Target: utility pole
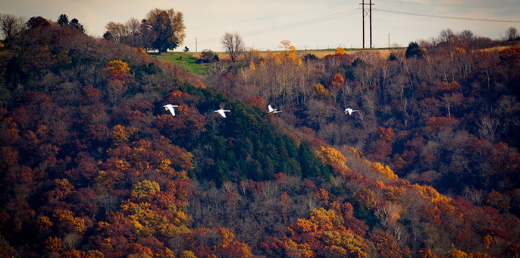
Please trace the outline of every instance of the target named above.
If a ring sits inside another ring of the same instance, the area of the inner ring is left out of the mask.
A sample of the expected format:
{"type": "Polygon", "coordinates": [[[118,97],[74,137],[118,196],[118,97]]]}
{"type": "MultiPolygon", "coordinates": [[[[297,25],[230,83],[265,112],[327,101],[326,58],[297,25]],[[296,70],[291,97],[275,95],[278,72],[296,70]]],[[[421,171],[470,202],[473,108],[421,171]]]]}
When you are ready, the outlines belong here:
{"type": "Polygon", "coordinates": [[[364,20],[366,16],[369,16],[370,20],[370,48],[372,48],[372,11],[372,5],[371,0],[370,0],[368,4],[365,4],[365,2],[366,1],[362,0],[362,3],[360,3],[362,6],[362,26],[363,44],[363,50],[365,47],[365,24],[364,20]],[[365,10],[365,5],[370,5],[369,6],[369,8],[368,12],[366,11],[365,10]]]}
{"type": "Polygon", "coordinates": [[[198,53],[197,48],[197,36],[196,39],[196,53],[198,53]]]}
{"type": "Polygon", "coordinates": [[[370,0],[369,5],[369,10],[370,26],[370,48],[372,48],[373,47],[372,42],[372,5],[375,5],[373,4],[372,4],[371,0],[370,0]]]}

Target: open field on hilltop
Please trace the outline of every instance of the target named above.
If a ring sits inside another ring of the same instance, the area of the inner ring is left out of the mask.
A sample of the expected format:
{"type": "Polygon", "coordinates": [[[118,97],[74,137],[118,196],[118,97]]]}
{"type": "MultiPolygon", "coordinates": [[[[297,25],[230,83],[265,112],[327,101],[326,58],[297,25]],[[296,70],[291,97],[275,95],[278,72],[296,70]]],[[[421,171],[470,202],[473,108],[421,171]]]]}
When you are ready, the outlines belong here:
{"type": "MultiPolygon", "coordinates": [[[[200,58],[201,52],[167,52],[160,55],[156,53],[149,53],[150,56],[159,60],[168,62],[183,67],[193,74],[202,75],[206,75],[207,64],[195,62],[200,58]]],[[[353,54],[362,51],[373,51],[378,52],[382,59],[387,59],[392,52],[404,51],[407,49],[403,47],[401,48],[375,48],[371,49],[369,48],[361,49],[363,48],[344,49],[349,54],[353,54]]],[[[297,55],[302,57],[308,54],[312,54],[321,59],[328,55],[332,55],[335,54],[336,49],[315,49],[313,50],[296,50],[297,55]]],[[[510,47],[508,46],[499,46],[480,50],[478,51],[498,52],[510,47]]],[[[224,52],[213,52],[218,55],[221,61],[231,61],[228,53],[224,52]]],[[[261,51],[261,55],[268,55],[270,51],[261,51]]],[[[274,53],[278,53],[282,51],[272,51],[274,53]]]]}
{"type": "MultiPolygon", "coordinates": [[[[201,75],[206,75],[206,70],[207,64],[201,63],[195,63],[200,58],[201,52],[165,52],[160,55],[156,53],[149,53],[150,57],[155,58],[159,60],[169,62],[175,65],[181,66],[186,69],[191,73],[201,75]]],[[[390,49],[386,48],[376,49],[368,49],[344,49],[349,54],[351,54],[362,51],[377,51],[384,59],[388,57],[391,52],[398,51],[404,51],[406,48],[394,48],[390,49]]],[[[312,54],[319,58],[323,58],[328,55],[332,55],[335,54],[336,49],[324,49],[320,50],[296,50],[297,54],[302,57],[308,54],[312,54]]],[[[218,55],[220,60],[225,61],[229,61],[230,59],[229,55],[225,52],[213,52],[218,55]]],[[[261,54],[264,55],[268,55],[270,51],[262,51],[261,54]]],[[[273,51],[271,52],[278,53],[282,51],[273,51]]]]}
{"type": "Polygon", "coordinates": [[[180,66],[186,69],[191,73],[201,75],[206,75],[206,64],[196,64],[197,58],[196,60],[196,55],[200,55],[199,53],[187,52],[167,52],[160,55],[156,53],[150,53],[149,56],[156,59],[172,63],[172,64],[180,66]]]}
{"type": "MultiPolygon", "coordinates": [[[[362,51],[374,51],[379,52],[384,56],[388,56],[390,52],[395,51],[403,51],[407,48],[372,48],[374,49],[366,48],[365,49],[359,48],[346,48],[348,49],[343,49],[349,54],[351,54],[362,51]]],[[[296,52],[302,56],[303,56],[307,54],[314,54],[316,57],[321,58],[325,57],[327,55],[331,55],[335,54],[336,50],[337,49],[324,49],[322,50],[297,50],[296,52]]]]}

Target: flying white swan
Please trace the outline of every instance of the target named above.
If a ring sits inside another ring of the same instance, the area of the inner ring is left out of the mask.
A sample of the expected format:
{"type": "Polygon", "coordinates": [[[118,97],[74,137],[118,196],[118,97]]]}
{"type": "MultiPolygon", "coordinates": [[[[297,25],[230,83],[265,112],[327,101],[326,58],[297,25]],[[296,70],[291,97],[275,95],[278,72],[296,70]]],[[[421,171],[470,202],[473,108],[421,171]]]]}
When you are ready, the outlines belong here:
{"type": "Polygon", "coordinates": [[[273,109],[270,104],[269,106],[268,104],[268,113],[279,113],[283,111],[278,111],[277,109],[273,109]]]}
{"type": "Polygon", "coordinates": [[[169,110],[173,116],[175,116],[175,112],[174,107],[178,107],[178,105],[167,104],[167,105],[162,106],[166,109],[164,110],[169,110]]]}
{"type": "Polygon", "coordinates": [[[222,117],[226,118],[225,112],[230,112],[230,110],[226,110],[220,109],[215,111],[213,111],[219,113],[222,117]]]}
{"type": "Polygon", "coordinates": [[[350,108],[348,108],[344,110],[345,114],[349,114],[350,115],[354,112],[359,112],[359,110],[354,110],[350,108]]]}

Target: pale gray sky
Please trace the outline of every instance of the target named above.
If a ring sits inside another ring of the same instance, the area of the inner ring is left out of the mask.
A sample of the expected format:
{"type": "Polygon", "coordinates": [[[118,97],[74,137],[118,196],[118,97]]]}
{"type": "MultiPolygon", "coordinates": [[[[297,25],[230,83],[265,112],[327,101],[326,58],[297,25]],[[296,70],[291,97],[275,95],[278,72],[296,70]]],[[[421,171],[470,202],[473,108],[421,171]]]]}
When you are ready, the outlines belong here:
{"type": "MultiPolygon", "coordinates": [[[[187,0],[181,1],[163,0],[15,0],[0,0],[0,12],[28,17],[39,16],[56,21],[60,14],[66,14],[70,19],[77,18],[91,36],[101,36],[105,31],[104,27],[109,21],[125,23],[131,16],[142,20],[150,10],[155,8],[166,9],[172,8],[183,13],[187,29],[185,42],[179,50],[187,46],[193,51],[207,49],[221,52],[220,38],[227,32],[237,32],[242,35],[247,46],[262,50],[275,49],[281,40],[289,40],[299,49],[347,47],[362,47],[362,13],[360,7],[361,0],[326,0],[322,1],[300,0],[275,1],[271,0],[187,0]]],[[[502,37],[509,27],[514,27],[520,30],[520,4],[518,0],[373,0],[372,22],[373,38],[373,47],[387,47],[389,34],[391,43],[407,46],[409,42],[438,36],[443,29],[449,28],[456,33],[465,30],[470,30],[476,35],[489,37],[495,39],[502,37]],[[460,19],[439,18],[438,16],[464,18],[460,19]]],[[[366,36],[365,47],[369,47],[369,18],[365,17],[366,36]]]]}

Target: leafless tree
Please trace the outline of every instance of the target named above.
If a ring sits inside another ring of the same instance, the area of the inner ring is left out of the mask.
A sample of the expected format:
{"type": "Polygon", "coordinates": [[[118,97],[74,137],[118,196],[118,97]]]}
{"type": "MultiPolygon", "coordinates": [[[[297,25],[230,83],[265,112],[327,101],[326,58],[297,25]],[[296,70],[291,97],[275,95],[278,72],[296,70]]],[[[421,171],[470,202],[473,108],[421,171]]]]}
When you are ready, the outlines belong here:
{"type": "Polygon", "coordinates": [[[0,32],[5,40],[7,44],[11,44],[16,37],[18,37],[26,26],[26,19],[22,17],[17,17],[13,15],[9,14],[1,14],[0,17],[0,32]]]}
{"type": "Polygon", "coordinates": [[[113,210],[114,210],[118,202],[117,197],[113,195],[109,194],[103,194],[98,197],[98,205],[103,208],[105,209],[105,213],[109,213],[113,210]]]}
{"type": "Polygon", "coordinates": [[[474,33],[469,30],[466,30],[462,31],[459,35],[459,39],[463,41],[468,42],[473,39],[474,33]]]}
{"type": "Polygon", "coordinates": [[[70,233],[65,236],[63,240],[63,247],[68,250],[75,249],[77,248],[82,238],[81,236],[75,233],[70,233]]]}
{"type": "Polygon", "coordinates": [[[514,40],[518,38],[519,36],[520,38],[520,36],[516,28],[512,27],[510,27],[506,32],[505,39],[508,40],[514,40]]]}
{"type": "Polygon", "coordinates": [[[134,35],[139,33],[140,31],[141,25],[141,21],[133,17],[132,16],[125,24],[125,25],[127,28],[129,32],[129,33],[134,34],[134,35]]]}
{"type": "Polygon", "coordinates": [[[496,134],[497,129],[499,125],[499,123],[498,119],[495,119],[488,116],[480,118],[480,122],[476,123],[479,127],[479,135],[481,139],[486,139],[490,141],[490,142],[494,142],[496,134]]]}
{"type": "Polygon", "coordinates": [[[341,187],[345,183],[345,179],[341,176],[332,176],[331,175],[330,180],[333,186],[337,187],[341,187]]]}
{"type": "Polygon", "coordinates": [[[236,32],[232,33],[226,32],[221,40],[221,42],[225,51],[230,55],[232,62],[235,62],[237,57],[244,51],[244,42],[241,36],[236,32]]]}
{"type": "Polygon", "coordinates": [[[460,93],[452,93],[451,95],[446,93],[441,98],[441,105],[445,107],[446,108],[447,116],[450,117],[451,117],[451,109],[459,105],[463,102],[463,95],[460,93]]]}
{"type": "Polygon", "coordinates": [[[235,183],[234,185],[233,183],[229,181],[225,181],[222,186],[221,190],[225,193],[234,192],[235,187],[235,183]]]}
{"type": "Polygon", "coordinates": [[[478,190],[473,187],[469,188],[467,185],[463,191],[463,198],[478,206],[481,206],[483,202],[485,195],[486,197],[486,192],[482,190],[478,190]]]}
{"type": "Polygon", "coordinates": [[[105,38],[114,42],[117,44],[121,44],[123,39],[124,38],[129,35],[130,31],[129,31],[128,27],[121,23],[110,22],[104,27],[107,31],[106,35],[105,33],[105,38]]]}
{"type": "Polygon", "coordinates": [[[439,36],[440,42],[447,42],[447,43],[451,41],[452,37],[453,36],[455,35],[451,29],[447,28],[447,29],[442,30],[439,36]]]}

